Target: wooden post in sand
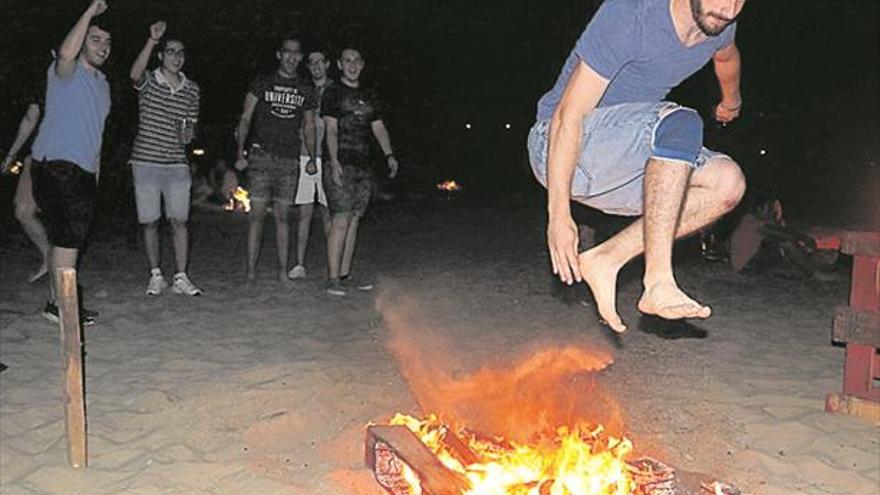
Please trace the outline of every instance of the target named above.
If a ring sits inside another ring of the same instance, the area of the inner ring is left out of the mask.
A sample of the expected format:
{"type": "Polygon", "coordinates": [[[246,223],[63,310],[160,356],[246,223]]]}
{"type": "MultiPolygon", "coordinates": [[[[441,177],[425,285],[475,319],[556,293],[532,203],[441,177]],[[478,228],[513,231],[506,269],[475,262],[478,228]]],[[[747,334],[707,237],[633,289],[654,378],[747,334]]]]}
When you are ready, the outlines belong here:
{"type": "Polygon", "coordinates": [[[76,270],[72,268],[61,268],[56,271],[56,285],[60,324],[60,333],[63,383],[62,394],[65,410],[69,461],[71,466],[75,468],[87,467],[86,423],[84,393],[83,356],[77,287],[77,277],[76,270]]]}

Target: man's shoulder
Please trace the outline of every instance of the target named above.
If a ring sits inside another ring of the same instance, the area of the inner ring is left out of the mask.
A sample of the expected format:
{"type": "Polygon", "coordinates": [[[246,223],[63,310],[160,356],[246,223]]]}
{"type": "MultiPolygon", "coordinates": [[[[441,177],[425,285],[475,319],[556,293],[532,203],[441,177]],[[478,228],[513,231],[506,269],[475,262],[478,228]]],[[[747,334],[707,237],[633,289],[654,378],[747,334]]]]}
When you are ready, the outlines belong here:
{"type": "Polygon", "coordinates": [[[662,6],[670,4],[668,0],[605,0],[599,8],[599,12],[603,12],[601,18],[609,20],[622,20],[630,23],[634,20],[643,20],[647,14],[654,10],[662,9],[662,6]]]}

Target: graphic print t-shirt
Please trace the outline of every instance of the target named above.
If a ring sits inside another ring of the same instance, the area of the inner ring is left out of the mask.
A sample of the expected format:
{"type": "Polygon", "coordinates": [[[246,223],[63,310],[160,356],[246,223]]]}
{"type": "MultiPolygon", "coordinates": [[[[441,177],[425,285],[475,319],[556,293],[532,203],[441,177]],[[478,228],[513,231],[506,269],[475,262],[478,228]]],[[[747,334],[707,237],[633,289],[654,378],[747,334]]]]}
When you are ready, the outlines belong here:
{"type": "Polygon", "coordinates": [[[310,83],[299,77],[287,78],[275,73],[255,78],[248,91],[258,99],[253,115],[249,139],[250,145],[258,145],[263,151],[287,158],[298,158],[300,150],[300,130],[305,110],[316,110],[317,104],[313,87],[310,83]]]}
{"type": "Polygon", "coordinates": [[[375,121],[382,120],[382,113],[380,103],[376,93],[373,89],[361,87],[355,88],[350,87],[343,83],[338,83],[324,90],[321,102],[321,115],[337,118],[338,158],[342,165],[350,165],[368,168],[373,137],[371,125],[375,121]]]}

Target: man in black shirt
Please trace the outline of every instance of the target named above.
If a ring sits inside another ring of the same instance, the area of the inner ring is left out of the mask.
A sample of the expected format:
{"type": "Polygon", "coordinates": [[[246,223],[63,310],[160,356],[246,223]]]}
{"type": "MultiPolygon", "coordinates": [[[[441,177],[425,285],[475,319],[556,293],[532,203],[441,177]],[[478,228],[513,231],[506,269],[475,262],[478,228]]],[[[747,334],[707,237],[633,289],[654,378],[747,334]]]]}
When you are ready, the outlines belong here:
{"type": "Polygon", "coordinates": [[[250,217],[248,241],[247,282],[252,285],[256,280],[256,269],[262,237],[262,229],[269,202],[274,200],[274,209],[278,263],[278,281],[288,284],[289,230],[288,212],[295,199],[300,162],[300,129],[302,129],[310,165],[315,161],[315,111],[317,104],[313,88],[310,82],[298,76],[296,70],[302,58],[301,42],[294,39],[285,39],[276,54],[280,65],[275,73],[257,76],[245,97],[243,112],[236,133],[238,149],[237,170],[248,168],[248,184],[252,206],[250,217]]]}
{"type": "Polygon", "coordinates": [[[340,83],[326,89],[322,97],[322,114],[326,127],[326,141],[330,167],[324,177],[324,184],[332,220],[328,243],[328,256],[329,278],[327,289],[329,295],[346,296],[348,284],[360,290],[371,290],[373,285],[365,281],[356,282],[350,281],[352,260],[356,242],[358,225],[368,206],[373,180],[370,165],[371,138],[375,138],[384,153],[390,178],[396,177],[398,169],[398,163],[393,153],[388,132],[383,122],[380,102],[375,92],[361,85],[360,76],[365,64],[361,52],[353,47],[343,50],[337,63],[340,70],[340,83]]]}

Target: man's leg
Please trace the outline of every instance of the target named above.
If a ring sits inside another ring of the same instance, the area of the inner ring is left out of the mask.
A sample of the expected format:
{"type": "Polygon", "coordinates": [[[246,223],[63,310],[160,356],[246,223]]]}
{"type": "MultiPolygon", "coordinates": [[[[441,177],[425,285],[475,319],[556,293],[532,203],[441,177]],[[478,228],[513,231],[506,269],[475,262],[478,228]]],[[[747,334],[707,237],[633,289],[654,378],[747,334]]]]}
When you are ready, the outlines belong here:
{"type": "Polygon", "coordinates": [[[339,280],[342,260],[347,235],[352,218],[352,212],[343,212],[333,214],[327,245],[328,267],[330,281],[339,280]]]}
{"type": "Polygon", "coordinates": [[[40,252],[42,257],[42,262],[35,272],[29,278],[29,282],[34,282],[46,275],[48,268],[50,246],[45,228],[37,216],[38,209],[33,194],[33,188],[31,174],[31,160],[27,157],[25,165],[20,176],[14,199],[15,207],[15,217],[22,226],[26,234],[40,252]]]}
{"type": "MultiPolygon", "coordinates": [[[[683,192],[684,204],[674,215],[675,221],[668,233],[654,233],[660,227],[669,228],[670,204],[663,204],[659,209],[645,197],[645,216],[601,244],[579,255],[580,269],[596,300],[600,316],[616,331],[624,331],[626,327],[617,313],[615,304],[617,275],[621,267],[647,249],[653,252],[645,258],[651,258],[651,272],[646,267],[645,280],[646,291],[639,304],[640,311],[669,318],[709,315],[709,309],[696,303],[677,288],[671,268],[671,231],[676,239],[686,236],[713,222],[736,206],[745,190],[745,183],[742,173],[736,163],[726,158],[718,158],[711,161],[688,176],[689,170],[685,165],[684,173],[687,186],[683,192]],[[650,239],[655,245],[650,245],[645,239],[650,239]],[[655,244],[668,242],[669,246],[655,244]]],[[[673,163],[649,163],[645,179],[645,189],[653,201],[663,202],[666,194],[673,198],[669,203],[677,203],[675,189],[681,179],[681,170],[673,163]],[[658,172],[657,167],[666,167],[658,172]]]]}
{"type": "Polygon", "coordinates": [[[353,214],[349,223],[345,237],[344,247],[339,272],[341,277],[348,277],[351,273],[351,267],[356,245],[359,222],[362,217],[364,212],[357,212],[353,214]]]}
{"type": "Polygon", "coordinates": [[[298,205],[298,222],[296,264],[299,266],[305,266],[305,258],[310,232],[310,228],[314,207],[313,203],[298,205]]]}
{"type": "Polygon", "coordinates": [[[160,263],[159,232],[159,220],[142,224],[145,249],[150,267],[150,270],[159,269],[160,263]]]}
{"type": "Polygon", "coordinates": [[[246,279],[248,283],[254,283],[256,280],[256,271],[263,234],[263,224],[265,219],[267,208],[267,202],[263,201],[252,201],[252,207],[249,215],[248,243],[247,248],[247,266],[246,279]]]}
{"type": "Polygon", "coordinates": [[[328,206],[323,205],[319,205],[319,209],[321,216],[324,234],[325,234],[325,241],[329,236],[331,224],[331,217],[328,206]]]}
{"type": "Polygon", "coordinates": [[[283,283],[289,282],[287,275],[289,256],[290,228],[289,219],[290,202],[276,200],[274,203],[274,211],[277,256],[278,262],[278,280],[283,283]]]}
{"type": "Polygon", "coordinates": [[[186,221],[175,220],[171,220],[175,258],[177,273],[186,273],[188,265],[188,227],[186,221]]]}

